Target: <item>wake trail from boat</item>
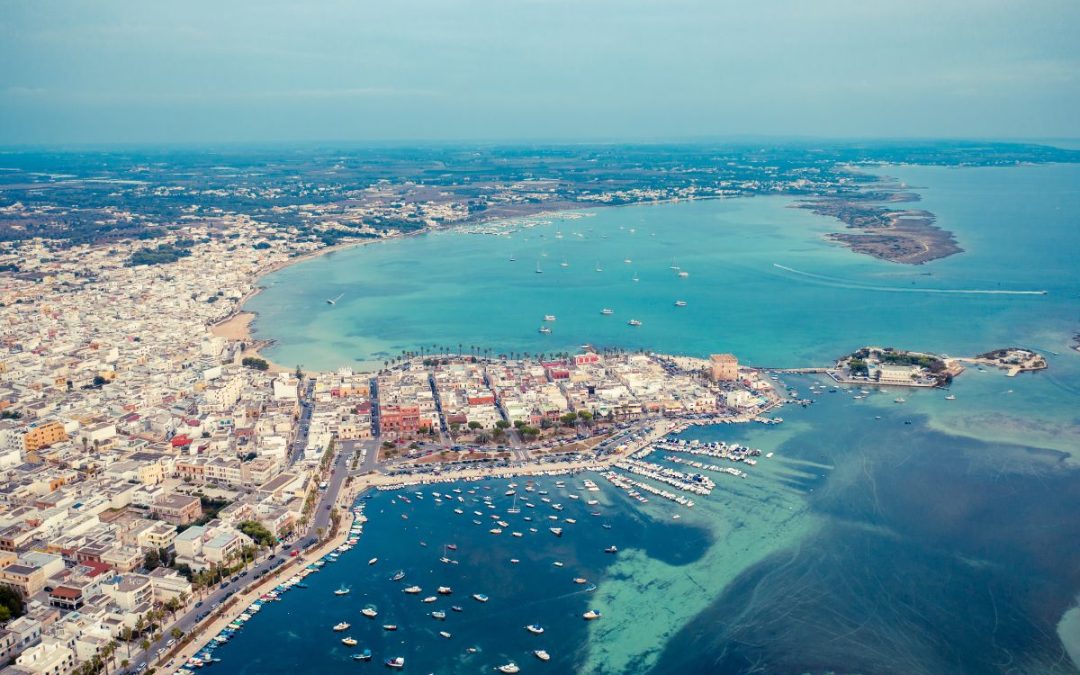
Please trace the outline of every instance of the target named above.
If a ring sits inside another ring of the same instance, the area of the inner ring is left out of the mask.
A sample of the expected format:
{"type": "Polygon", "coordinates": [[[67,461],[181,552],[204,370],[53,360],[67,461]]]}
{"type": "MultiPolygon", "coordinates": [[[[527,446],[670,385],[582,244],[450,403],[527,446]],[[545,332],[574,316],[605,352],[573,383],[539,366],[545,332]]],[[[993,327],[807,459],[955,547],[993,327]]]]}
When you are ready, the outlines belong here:
{"type": "Polygon", "coordinates": [[[1014,290],[992,289],[950,289],[928,288],[915,288],[880,286],[863,284],[843,279],[802,271],[773,262],[773,267],[790,273],[821,282],[825,285],[843,288],[884,292],[944,294],[967,295],[999,295],[1022,296],[1043,296],[1048,294],[1046,290],[1014,290]]]}

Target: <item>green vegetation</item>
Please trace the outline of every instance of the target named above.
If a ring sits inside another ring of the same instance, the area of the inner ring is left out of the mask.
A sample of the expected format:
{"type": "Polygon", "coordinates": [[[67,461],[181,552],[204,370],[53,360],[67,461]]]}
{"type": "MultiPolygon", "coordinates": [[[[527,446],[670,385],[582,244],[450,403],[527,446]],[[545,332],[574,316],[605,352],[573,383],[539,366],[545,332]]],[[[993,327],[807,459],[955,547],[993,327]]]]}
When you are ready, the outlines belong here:
{"type": "Polygon", "coordinates": [[[21,597],[16,591],[9,587],[4,586],[0,586],[0,623],[5,623],[12,619],[22,616],[24,608],[23,602],[21,597]]]}
{"type": "Polygon", "coordinates": [[[243,521],[237,527],[238,530],[251,538],[260,545],[266,547],[273,546],[276,541],[276,537],[260,523],[253,521],[243,521]]]}
{"type": "Polygon", "coordinates": [[[189,240],[179,240],[174,244],[161,244],[152,248],[145,248],[135,252],[129,258],[127,262],[129,266],[166,264],[175,262],[180,259],[191,255],[190,247],[194,243],[189,240]]]}
{"type": "Polygon", "coordinates": [[[251,369],[262,371],[268,370],[269,364],[267,360],[255,357],[244,357],[241,362],[242,366],[251,369]]]}

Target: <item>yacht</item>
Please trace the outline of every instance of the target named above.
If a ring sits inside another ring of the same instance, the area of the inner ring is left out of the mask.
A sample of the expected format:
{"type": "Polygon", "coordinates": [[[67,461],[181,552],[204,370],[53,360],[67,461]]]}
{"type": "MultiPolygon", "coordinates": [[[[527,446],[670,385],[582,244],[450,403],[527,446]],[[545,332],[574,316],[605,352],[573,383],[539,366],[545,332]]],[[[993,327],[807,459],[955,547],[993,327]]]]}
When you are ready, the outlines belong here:
{"type": "Polygon", "coordinates": [[[605,316],[609,316],[614,314],[614,310],[607,308],[605,308],[601,310],[601,314],[605,316]]]}
{"type": "Polygon", "coordinates": [[[361,611],[362,615],[368,618],[375,618],[378,614],[377,609],[373,606],[370,605],[365,607],[361,611]]]}
{"type": "Polygon", "coordinates": [[[405,576],[404,570],[400,570],[391,577],[391,581],[397,582],[402,580],[405,576]]]}
{"type": "Polygon", "coordinates": [[[360,661],[370,661],[372,657],[372,653],[370,648],[365,648],[359,653],[352,656],[353,660],[360,661]]]}
{"type": "Polygon", "coordinates": [[[563,260],[560,264],[560,267],[564,268],[568,268],[569,266],[568,262],[564,259],[563,260]]]}
{"type": "Polygon", "coordinates": [[[437,596],[428,596],[424,598],[423,598],[422,602],[425,603],[433,603],[437,601],[437,596]]]}
{"type": "Polygon", "coordinates": [[[582,615],[585,620],[593,620],[597,619],[601,617],[601,612],[597,610],[589,610],[582,615]]]}
{"type": "Polygon", "coordinates": [[[530,633],[538,635],[544,633],[544,628],[538,624],[530,624],[525,627],[530,633]]]}
{"type": "Polygon", "coordinates": [[[538,332],[542,334],[549,334],[551,333],[551,329],[546,326],[542,326],[538,328],[538,332]]]}
{"type": "Polygon", "coordinates": [[[605,549],[604,550],[605,553],[613,554],[617,552],[618,550],[616,546],[612,545],[605,549]]]}
{"type": "Polygon", "coordinates": [[[448,595],[452,594],[452,588],[448,586],[440,586],[437,590],[438,593],[442,595],[448,595]]]}
{"type": "Polygon", "coordinates": [[[587,579],[581,577],[573,578],[573,582],[576,584],[580,584],[582,585],[587,583],[587,579]]]}
{"type": "Polygon", "coordinates": [[[520,668],[513,662],[509,662],[505,664],[498,667],[499,672],[509,675],[512,675],[520,672],[520,668]]]}
{"type": "Polygon", "coordinates": [[[561,536],[563,532],[562,528],[557,527],[553,527],[548,529],[557,537],[561,536]]]}
{"type": "Polygon", "coordinates": [[[404,588],[402,592],[409,594],[419,594],[422,589],[418,586],[415,585],[404,588]]]}
{"type": "Polygon", "coordinates": [[[598,272],[603,272],[603,269],[598,262],[595,268],[595,271],[598,272]]]}
{"type": "Polygon", "coordinates": [[[457,605],[453,605],[452,607],[451,605],[451,610],[458,613],[463,612],[463,608],[462,607],[457,605]]]}
{"type": "Polygon", "coordinates": [[[351,647],[355,646],[358,644],[357,640],[351,637],[345,637],[340,641],[345,645],[351,647]]]}
{"type": "Polygon", "coordinates": [[[685,271],[679,271],[678,273],[678,277],[683,278],[687,278],[689,277],[689,273],[685,271]]]}
{"type": "Polygon", "coordinates": [[[334,594],[338,596],[343,596],[349,594],[350,590],[342,585],[339,589],[335,590],[334,594]]]}
{"type": "Polygon", "coordinates": [[[346,622],[340,622],[334,625],[333,630],[336,632],[342,632],[350,628],[350,624],[346,622]]]}
{"type": "Polygon", "coordinates": [[[439,634],[442,637],[446,639],[450,639],[452,636],[450,632],[446,631],[440,631],[439,634]]]}
{"type": "Polygon", "coordinates": [[[673,257],[672,263],[670,267],[670,269],[677,271],[681,269],[680,268],[677,264],[675,259],[673,257]]]}
{"type": "Polygon", "coordinates": [[[549,315],[545,315],[543,320],[546,322],[552,322],[556,321],[556,317],[555,315],[547,314],[549,315]]]}
{"type": "Polygon", "coordinates": [[[369,560],[368,563],[369,565],[373,565],[377,563],[378,559],[377,557],[369,560]]]}
{"type": "Polygon", "coordinates": [[[440,620],[445,620],[446,616],[446,612],[441,610],[437,610],[430,613],[433,619],[440,620]]]}
{"type": "Polygon", "coordinates": [[[490,598],[486,595],[481,593],[477,593],[472,596],[474,600],[482,603],[486,603],[490,598]]]}
{"type": "Polygon", "coordinates": [[[384,630],[389,632],[396,631],[397,629],[397,625],[395,624],[384,624],[383,627],[384,630]]]}
{"type": "Polygon", "coordinates": [[[628,257],[629,258],[625,258],[623,262],[626,264],[632,264],[632,259],[628,257]]]}
{"type": "Polygon", "coordinates": [[[642,323],[640,320],[632,319],[628,321],[628,325],[634,327],[638,327],[642,325],[642,323]]]}
{"type": "Polygon", "coordinates": [[[687,302],[683,300],[676,300],[673,304],[677,307],[685,307],[687,306],[687,302]]]}
{"type": "Polygon", "coordinates": [[[517,497],[515,493],[513,503],[511,507],[507,511],[508,514],[516,514],[520,513],[520,509],[517,505],[517,497]]]}
{"type": "Polygon", "coordinates": [[[385,666],[389,668],[400,669],[404,668],[405,660],[403,657],[395,657],[393,658],[389,658],[384,661],[385,666]]]}
{"type": "Polygon", "coordinates": [[[551,656],[546,650],[538,649],[533,652],[536,657],[540,660],[545,662],[550,660],[551,656]]]}

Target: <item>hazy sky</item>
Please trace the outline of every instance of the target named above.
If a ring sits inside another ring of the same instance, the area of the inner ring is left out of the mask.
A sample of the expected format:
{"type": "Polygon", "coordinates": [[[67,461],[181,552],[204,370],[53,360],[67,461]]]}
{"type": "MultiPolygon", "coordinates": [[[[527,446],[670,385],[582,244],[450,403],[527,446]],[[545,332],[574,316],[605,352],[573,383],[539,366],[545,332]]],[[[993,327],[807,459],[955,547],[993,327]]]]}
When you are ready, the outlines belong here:
{"type": "Polygon", "coordinates": [[[1080,137],[1080,3],[1076,0],[802,0],[377,0],[288,2],[273,0],[0,0],[0,144],[110,142],[457,139],[658,139],[734,135],[1080,137]]]}

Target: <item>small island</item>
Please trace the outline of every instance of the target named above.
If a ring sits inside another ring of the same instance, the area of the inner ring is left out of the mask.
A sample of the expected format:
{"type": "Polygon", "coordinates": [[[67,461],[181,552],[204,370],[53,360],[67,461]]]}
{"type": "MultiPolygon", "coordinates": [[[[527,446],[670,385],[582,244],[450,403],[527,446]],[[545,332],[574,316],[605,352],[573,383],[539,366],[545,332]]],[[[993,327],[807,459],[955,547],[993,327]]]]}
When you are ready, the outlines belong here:
{"type": "Polygon", "coordinates": [[[953,377],[964,370],[959,364],[948,362],[943,358],[933,354],[900,350],[889,347],[871,347],[862,348],[838,360],[834,368],[826,372],[837,382],[846,383],[918,387],[944,387],[951,383],[953,377]]]}
{"type": "Polygon", "coordinates": [[[1020,373],[1042,370],[1048,367],[1045,357],[1031,350],[1018,347],[1009,347],[995,350],[981,354],[972,359],[957,359],[979,364],[989,365],[1007,370],[1007,376],[1012,377],[1020,373]]]}

